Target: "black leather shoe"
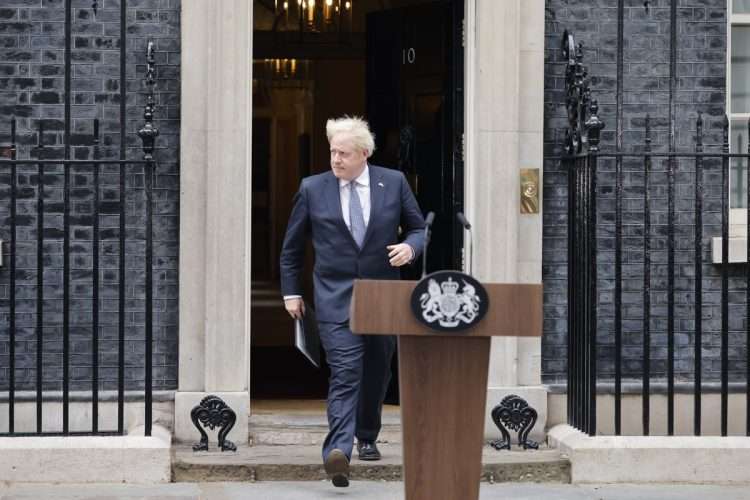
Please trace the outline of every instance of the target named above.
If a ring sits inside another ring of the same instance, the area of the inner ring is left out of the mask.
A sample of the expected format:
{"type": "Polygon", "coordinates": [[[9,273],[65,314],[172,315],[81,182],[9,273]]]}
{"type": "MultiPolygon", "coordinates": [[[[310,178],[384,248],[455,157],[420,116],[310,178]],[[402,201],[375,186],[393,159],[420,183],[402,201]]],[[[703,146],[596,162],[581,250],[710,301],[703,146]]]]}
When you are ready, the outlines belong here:
{"type": "Polygon", "coordinates": [[[381,455],[374,441],[364,440],[357,442],[357,447],[359,459],[365,461],[376,461],[381,459],[381,455]]]}
{"type": "Polygon", "coordinates": [[[325,470],[335,487],[349,487],[349,482],[348,478],[349,474],[349,461],[344,452],[339,449],[333,449],[327,457],[324,463],[325,470]]]}

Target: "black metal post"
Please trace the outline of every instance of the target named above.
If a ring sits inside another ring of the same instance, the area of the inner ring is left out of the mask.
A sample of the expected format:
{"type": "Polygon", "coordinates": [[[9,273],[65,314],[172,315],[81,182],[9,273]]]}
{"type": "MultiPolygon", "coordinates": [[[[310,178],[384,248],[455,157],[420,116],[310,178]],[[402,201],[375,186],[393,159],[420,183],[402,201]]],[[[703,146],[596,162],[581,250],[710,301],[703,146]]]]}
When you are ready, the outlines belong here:
{"type": "MultiPolygon", "coordinates": [[[[674,158],[670,157],[668,161],[668,285],[667,295],[668,299],[667,338],[668,342],[667,363],[667,381],[668,387],[667,410],[667,431],[670,436],[674,434],[674,287],[675,283],[674,268],[674,213],[675,209],[674,204],[675,171],[674,158]]],[[[670,152],[674,152],[676,147],[676,114],[675,97],[677,85],[677,0],[672,0],[670,4],[670,77],[669,98],[670,120],[670,141],[669,148],[670,152]]]]}
{"type": "Polygon", "coordinates": [[[580,253],[584,250],[583,229],[581,221],[582,205],[582,164],[584,160],[578,158],[576,162],[575,223],[576,250],[575,261],[575,277],[574,281],[575,291],[575,310],[573,335],[575,355],[575,385],[574,401],[575,423],[577,428],[582,429],[582,367],[583,363],[581,331],[582,301],[582,275],[583,261],[580,253]]]}
{"type": "Polygon", "coordinates": [[[588,371],[590,367],[589,360],[588,338],[589,324],[589,309],[590,305],[588,300],[589,268],[590,241],[588,237],[589,226],[588,221],[590,199],[588,198],[590,184],[589,167],[589,158],[583,157],[581,163],[581,175],[582,179],[580,195],[581,199],[580,221],[581,247],[579,293],[580,315],[579,319],[578,340],[580,352],[579,364],[580,368],[580,379],[579,406],[581,410],[579,420],[579,424],[584,432],[588,433],[588,417],[589,411],[588,400],[588,371]]]}
{"type": "Polygon", "coordinates": [[[586,222],[587,210],[587,200],[586,195],[588,186],[586,173],[587,165],[586,157],[582,157],[579,166],[580,183],[579,188],[579,219],[580,249],[578,270],[579,274],[577,289],[578,312],[577,327],[578,365],[579,369],[578,378],[579,389],[577,397],[577,405],[579,409],[578,422],[579,427],[582,431],[587,432],[586,425],[586,378],[587,358],[586,340],[587,314],[586,291],[588,242],[586,222]]]}
{"type": "Polygon", "coordinates": [[[650,217],[650,182],[651,160],[650,154],[651,148],[650,116],[646,115],[645,127],[644,185],[644,279],[643,302],[643,355],[642,394],[642,422],[644,435],[649,435],[650,419],[650,325],[651,313],[650,309],[651,265],[650,248],[651,244],[650,229],[651,224],[650,217]]]}
{"type": "MultiPolygon", "coordinates": [[[[622,225],[622,197],[623,193],[622,164],[622,158],[618,156],[615,160],[616,177],[615,202],[615,283],[614,298],[615,360],[614,424],[616,436],[621,434],[622,360],[622,225]]],[[[623,152],[623,105],[624,97],[623,93],[624,67],[624,0],[618,0],[618,7],[617,17],[618,21],[617,72],[617,109],[616,152],[623,152]]]]}
{"type": "Polygon", "coordinates": [[[575,288],[574,276],[575,256],[575,226],[574,222],[575,200],[575,182],[574,171],[575,165],[574,161],[569,161],[567,172],[568,172],[568,218],[567,222],[568,232],[568,247],[567,285],[568,290],[567,299],[567,379],[566,383],[567,391],[567,423],[574,426],[573,416],[575,407],[573,398],[575,382],[573,329],[574,321],[574,310],[575,302],[574,298],[575,288]]]}
{"type": "Polygon", "coordinates": [[[728,425],[728,344],[728,275],[729,251],[729,159],[726,155],[729,151],[729,120],[725,114],[723,128],[723,140],[722,151],[725,155],[722,159],[722,255],[721,282],[721,295],[722,299],[721,310],[722,317],[721,322],[721,435],[726,437],[728,425]]]}
{"type": "Polygon", "coordinates": [[[117,354],[118,360],[117,393],[118,408],[117,415],[118,425],[117,423],[118,434],[124,434],[124,398],[125,358],[124,354],[125,348],[125,301],[126,279],[125,264],[126,220],[126,164],[120,165],[119,188],[119,245],[118,274],[119,278],[118,303],[118,341],[117,354]]]}
{"type": "MultiPolygon", "coordinates": [[[[69,398],[70,354],[70,295],[69,291],[70,283],[70,243],[69,239],[70,197],[70,166],[64,164],[63,213],[63,256],[64,260],[63,269],[63,379],[62,383],[63,427],[63,434],[67,435],[69,431],[69,398]]],[[[72,56],[71,52],[72,42],[71,32],[72,28],[72,9],[71,0],[65,0],[65,95],[70,97],[72,64],[72,56]]],[[[71,102],[71,98],[65,98],[64,156],[66,160],[70,159],[71,102]]]]}
{"type": "Polygon", "coordinates": [[[153,158],[155,139],[160,133],[153,123],[155,104],[154,94],[155,74],[154,42],[148,42],[146,84],[149,89],[144,115],[145,124],[138,133],[143,145],[144,159],[147,163],[144,167],[147,215],[146,220],[147,225],[146,232],[146,307],[145,316],[146,320],[145,371],[145,435],[150,437],[152,428],[152,371],[153,357],[152,353],[153,343],[152,321],[153,313],[153,198],[152,190],[155,173],[155,164],[153,158]]]}
{"type": "Polygon", "coordinates": [[[675,235],[674,231],[675,213],[675,201],[674,197],[675,185],[675,167],[673,158],[669,158],[667,163],[668,171],[668,191],[667,264],[668,279],[667,288],[667,432],[669,436],[674,435],[674,380],[675,334],[674,330],[675,314],[675,304],[674,300],[675,286],[675,235]]]}
{"type": "Polygon", "coordinates": [[[569,237],[568,248],[569,252],[568,285],[569,290],[568,301],[568,390],[567,394],[568,412],[568,421],[574,428],[578,426],[577,416],[578,408],[576,397],[578,389],[578,356],[577,352],[578,346],[576,333],[577,329],[578,302],[576,293],[579,287],[577,280],[578,276],[578,225],[578,159],[571,159],[568,171],[569,187],[569,194],[568,223],[569,237]]]}
{"type": "Polygon", "coordinates": [[[615,435],[620,435],[622,431],[621,425],[622,421],[621,399],[622,395],[622,274],[622,213],[623,183],[622,158],[617,158],[616,163],[615,214],[615,278],[614,303],[615,353],[614,367],[615,371],[614,418],[615,435]]]}
{"type": "MultiPolygon", "coordinates": [[[[118,266],[119,284],[118,309],[119,313],[118,332],[118,387],[117,391],[118,407],[117,428],[119,434],[124,434],[124,390],[125,368],[125,309],[126,277],[125,260],[126,242],[126,165],[122,164],[120,168],[119,191],[119,259],[118,266]]],[[[127,0],[120,0],[120,7],[120,155],[120,159],[125,161],[126,153],[126,103],[127,75],[126,70],[127,28],[126,24],[127,16],[127,0]]]]}
{"type": "MultiPolygon", "coordinates": [[[[589,241],[587,237],[588,225],[588,190],[589,186],[588,169],[588,159],[583,156],[580,167],[581,182],[579,196],[580,201],[579,220],[580,233],[582,238],[582,251],[579,269],[580,274],[578,299],[580,304],[578,324],[579,366],[579,386],[578,405],[580,409],[579,418],[579,426],[584,432],[588,432],[588,407],[587,388],[588,352],[586,343],[587,339],[588,309],[587,293],[588,263],[589,241]]],[[[585,100],[587,96],[585,87],[586,83],[586,69],[582,63],[583,57],[582,43],[579,43],[576,49],[575,60],[575,69],[576,109],[579,131],[577,139],[577,150],[580,155],[583,151],[585,132],[583,125],[585,119],[586,105],[585,100]]]]}
{"type": "Polygon", "coordinates": [[[587,334],[589,341],[589,360],[588,397],[589,413],[587,425],[589,435],[595,435],[597,423],[596,398],[597,366],[597,320],[598,298],[597,275],[597,182],[597,155],[599,151],[600,133],[604,126],[598,117],[598,100],[592,100],[590,108],[590,117],[585,124],[588,135],[590,172],[591,181],[589,188],[590,207],[589,222],[589,271],[590,277],[588,289],[589,315],[590,328],[587,334]]]}
{"type": "MultiPolygon", "coordinates": [[[[701,403],[702,363],[702,271],[703,261],[702,257],[703,247],[703,221],[702,217],[704,192],[703,187],[703,156],[696,156],[695,187],[695,299],[694,319],[695,323],[694,356],[694,435],[701,436],[701,403]]],[[[703,153],[703,116],[699,113],[696,125],[696,153],[699,155],[703,153]]]]}
{"type": "Polygon", "coordinates": [[[69,431],[69,394],[70,372],[70,296],[69,292],[70,284],[70,225],[69,221],[70,209],[70,170],[72,167],[64,164],[63,213],[63,295],[63,375],[62,385],[63,423],[63,434],[67,435],[69,431]]]}
{"type": "Polygon", "coordinates": [[[146,269],[145,288],[146,286],[145,337],[145,392],[144,396],[145,416],[145,435],[150,437],[152,430],[152,403],[153,381],[152,373],[153,359],[153,222],[153,195],[154,163],[149,161],[144,167],[147,215],[146,213],[146,259],[145,263],[146,269]]]}
{"type": "MultiPolygon", "coordinates": [[[[16,164],[11,162],[10,169],[10,252],[9,258],[10,262],[9,291],[9,326],[10,330],[9,349],[9,383],[8,406],[9,434],[13,434],[15,430],[14,426],[15,404],[15,354],[16,330],[16,237],[17,168],[16,164]]],[[[14,116],[11,121],[11,160],[17,160],[16,139],[16,120],[14,116]]]]}
{"type": "MultiPolygon", "coordinates": [[[[99,290],[100,286],[99,269],[100,234],[99,230],[100,196],[99,178],[100,174],[100,164],[95,161],[93,167],[94,201],[93,207],[92,250],[93,257],[92,288],[92,433],[98,433],[98,412],[99,394],[98,390],[99,380],[98,374],[99,370],[99,290]]],[[[99,159],[99,120],[95,118],[93,139],[95,160],[99,159]]]]}
{"type": "MultiPolygon", "coordinates": [[[[37,433],[42,433],[43,380],[43,346],[44,334],[43,330],[44,312],[44,239],[44,163],[39,161],[37,171],[37,282],[36,327],[37,331],[36,374],[36,421],[37,433]]],[[[42,157],[44,144],[44,130],[43,123],[40,119],[38,130],[38,147],[40,159],[42,157]]]]}

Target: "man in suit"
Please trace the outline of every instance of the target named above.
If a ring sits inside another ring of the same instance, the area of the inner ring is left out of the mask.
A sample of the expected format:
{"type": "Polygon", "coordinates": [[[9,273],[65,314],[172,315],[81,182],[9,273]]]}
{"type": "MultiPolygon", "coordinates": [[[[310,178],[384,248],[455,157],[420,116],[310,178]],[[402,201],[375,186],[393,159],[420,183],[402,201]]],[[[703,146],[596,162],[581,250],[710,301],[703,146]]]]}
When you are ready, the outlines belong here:
{"type": "Polygon", "coordinates": [[[349,325],[349,310],[354,279],[400,279],[399,267],[411,262],[419,255],[424,241],[424,218],[405,178],[401,172],[367,164],[375,146],[373,136],[364,120],[353,116],[328,120],[326,130],[330,148],[330,171],[303,179],[294,200],[281,254],[281,286],[286,309],[294,319],[304,315],[304,304],[301,298],[301,274],[307,237],[311,237],[315,255],[313,278],[315,305],[321,340],[331,372],[327,405],[329,432],[323,445],[323,458],[326,470],[335,486],[348,486],[348,474],[354,439],[356,435],[359,459],[378,460],[380,455],[375,442],[381,426],[382,405],[391,375],[390,366],[396,342],[393,336],[364,336],[352,334],[349,325]],[[404,240],[399,243],[399,227],[404,240]]]}

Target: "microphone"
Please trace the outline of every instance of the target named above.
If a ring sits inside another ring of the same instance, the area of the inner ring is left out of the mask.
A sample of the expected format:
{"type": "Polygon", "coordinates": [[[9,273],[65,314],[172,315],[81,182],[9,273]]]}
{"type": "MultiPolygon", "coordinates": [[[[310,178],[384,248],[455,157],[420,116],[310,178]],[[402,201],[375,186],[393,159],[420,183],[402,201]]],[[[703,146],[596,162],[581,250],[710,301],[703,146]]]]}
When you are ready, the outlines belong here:
{"type": "Polygon", "coordinates": [[[433,223],[435,218],[435,213],[431,211],[431,212],[428,213],[425,219],[425,226],[430,228],[433,223]]]}
{"type": "Polygon", "coordinates": [[[434,221],[435,217],[435,213],[431,210],[427,215],[425,219],[425,233],[423,246],[422,261],[422,278],[426,275],[427,249],[429,242],[431,234],[431,227],[434,221]]]}
{"type": "Polygon", "coordinates": [[[461,225],[465,230],[469,232],[470,253],[469,258],[469,265],[467,274],[472,275],[473,259],[471,254],[473,253],[473,234],[471,230],[471,225],[466,218],[463,213],[459,211],[456,215],[456,217],[461,225]]]}
{"type": "Polygon", "coordinates": [[[458,211],[460,212],[457,212],[456,216],[459,222],[466,230],[470,230],[471,229],[471,225],[467,220],[462,212],[458,211]]]}

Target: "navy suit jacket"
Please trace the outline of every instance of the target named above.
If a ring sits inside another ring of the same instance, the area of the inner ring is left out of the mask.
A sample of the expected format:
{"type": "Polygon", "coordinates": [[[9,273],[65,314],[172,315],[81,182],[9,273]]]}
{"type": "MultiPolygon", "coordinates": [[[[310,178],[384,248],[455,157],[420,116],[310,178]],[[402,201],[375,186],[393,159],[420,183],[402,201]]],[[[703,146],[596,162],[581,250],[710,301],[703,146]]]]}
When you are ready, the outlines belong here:
{"type": "Polygon", "coordinates": [[[339,181],[330,171],[303,179],[295,197],[280,257],[281,289],[283,295],[302,295],[301,277],[307,236],[311,236],[315,256],[313,283],[317,320],[324,322],[344,322],[348,320],[353,282],[355,278],[378,279],[400,279],[400,269],[390,265],[386,246],[399,243],[399,225],[404,239],[414,250],[416,258],[421,252],[424,240],[424,220],[415,198],[403,174],[395,170],[369,165],[370,179],[370,216],[362,248],[358,247],[344,221],[341,207],[339,181]]]}

